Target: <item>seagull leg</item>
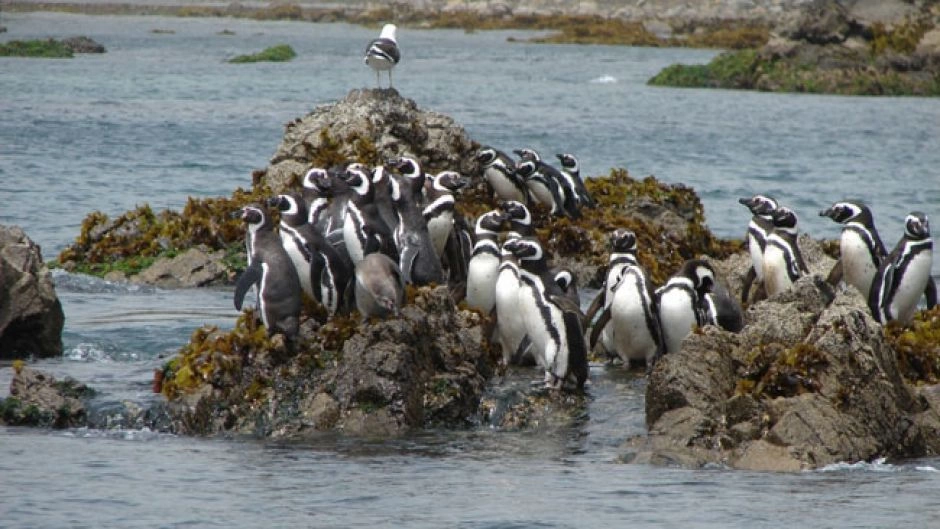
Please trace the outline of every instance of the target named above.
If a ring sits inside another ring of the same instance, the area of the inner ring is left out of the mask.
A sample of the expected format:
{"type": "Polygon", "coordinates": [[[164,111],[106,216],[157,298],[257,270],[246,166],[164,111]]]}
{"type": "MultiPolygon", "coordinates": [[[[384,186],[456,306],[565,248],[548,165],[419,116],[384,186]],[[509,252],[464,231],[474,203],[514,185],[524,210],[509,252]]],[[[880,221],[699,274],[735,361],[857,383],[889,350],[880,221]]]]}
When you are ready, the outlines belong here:
{"type": "Polygon", "coordinates": [[[377,87],[380,88],[381,88],[380,81],[380,75],[378,70],[375,70],[376,75],[376,79],[377,87]]]}
{"type": "Polygon", "coordinates": [[[389,88],[393,88],[392,79],[392,69],[390,69],[388,70],[389,76],[389,88]]]}

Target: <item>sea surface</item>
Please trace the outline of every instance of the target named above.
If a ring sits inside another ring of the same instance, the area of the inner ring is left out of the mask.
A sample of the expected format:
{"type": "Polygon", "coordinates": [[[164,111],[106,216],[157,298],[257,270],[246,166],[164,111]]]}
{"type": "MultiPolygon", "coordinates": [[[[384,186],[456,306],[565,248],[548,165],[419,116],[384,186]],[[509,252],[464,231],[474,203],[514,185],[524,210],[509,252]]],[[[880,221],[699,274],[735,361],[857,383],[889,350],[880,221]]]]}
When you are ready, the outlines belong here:
{"type": "MultiPolygon", "coordinates": [[[[575,424],[519,433],[480,428],[457,432],[429,431],[387,443],[330,437],[300,445],[245,439],[184,438],[143,430],[40,430],[0,427],[0,527],[454,527],[481,528],[655,526],[678,527],[932,527],[940,521],[940,459],[844,464],[797,474],[738,472],[717,467],[695,470],[621,463],[623,441],[644,432],[644,377],[617,368],[592,365],[592,399],[586,416],[575,424]]],[[[422,107],[452,115],[475,140],[507,150],[532,146],[547,155],[569,151],[581,157],[584,175],[604,175],[613,167],[693,187],[702,198],[709,227],[720,236],[741,237],[749,216],[736,199],[758,192],[772,194],[799,213],[802,229],[818,237],[838,237],[838,226],[816,213],[836,200],[852,197],[868,201],[888,247],[900,237],[904,215],[916,209],[940,219],[940,99],[867,98],[654,88],[644,82],[668,64],[706,62],[718,51],[534,44],[506,40],[531,36],[525,33],[399,29],[403,60],[394,72],[394,87],[422,107]]],[[[237,20],[2,13],[5,40],[87,35],[109,51],[68,60],[0,58],[0,223],[22,226],[50,260],[76,237],[82,218],[96,209],[113,216],[144,202],[156,209],[181,207],[188,196],[222,196],[250,183],[251,170],[265,167],[281,139],[284,124],[357,88],[375,86],[374,74],[362,64],[361,53],[378,30],[347,25],[237,20]],[[226,58],[289,43],[299,55],[289,63],[227,64],[226,58]]],[[[231,327],[236,317],[229,289],[171,291],[113,283],[58,271],[54,276],[66,315],[63,358],[32,362],[38,368],[84,381],[99,391],[97,406],[128,401],[144,405],[158,398],[150,392],[151,374],[203,324],[231,327]]],[[[12,369],[0,364],[0,396],[7,392],[12,369]]]]}

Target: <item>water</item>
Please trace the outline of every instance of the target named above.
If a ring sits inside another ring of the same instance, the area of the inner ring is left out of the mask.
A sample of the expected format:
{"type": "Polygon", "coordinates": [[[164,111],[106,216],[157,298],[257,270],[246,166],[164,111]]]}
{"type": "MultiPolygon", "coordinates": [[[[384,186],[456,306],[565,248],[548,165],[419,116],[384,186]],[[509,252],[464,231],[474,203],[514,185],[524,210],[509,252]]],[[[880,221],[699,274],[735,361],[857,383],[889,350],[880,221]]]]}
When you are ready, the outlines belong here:
{"type": "MultiPolygon", "coordinates": [[[[836,466],[821,471],[784,475],[711,469],[691,470],[619,464],[624,439],[644,433],[643,377],[594,365],[588,417],[573,427],[545,427],[533,432],[421,432],[397,442],[369,443],[330,436],[301,446],[244,439],[191,439],[140,430],[41,431],[0,427],[0,527],[362,526],[569,527],[624,525],[877,527],[930,525],[940,513],[933,500],[940,494],[940,459],[836,466]]],[[[802,228],[820,237],[836,237],[837,225],[815,214],[834,200],[852,196],[870,202],[887,245],[898,239],[904,214],[916,208],[940,216],[940,99],[855,98],[652,88],[644,82],[668,63],[708,61],[715,51],[536,45],[505,42],[514,32],[402,31],[403,61],[394,74],[396,88],[423,107],[452,115],[476,139],[508,150],[529,145],[549,154],[568,150],[580,156],[585,174],[603,174],[612,166],[693,186],[703,199],[709,226],[721,236],[741,236],[748,217],[736,198],[758,192],[772,193],[801,214],[802,228]]],[[[181,208],[187,196],[221,196],[249,183],[251,170],[264,167],[280,140],[285,123],[374,80],[359,56],[376,31],[347,25],[144,17],[94,17],[38,13],[2,15],[3,40],[87,35],[104,44],[109,52],[65,61],[0,59],[0,223],[21,225],[51,259],[74,238],[85,215],[93,209],[116,215],[145,201],[155,208],[181,208]],[[224,59],[283,43],[293,46],[299,57],[287,64],[229,65],[224,59]]],[[[166,291],[59,273],[54,276],[66,314],[64,358],[33,362],[40,369],[81,379],[99,390],[98,403],[151,403],[150,374],[202,324],[230,327],[236,317],[229,290],[166,291]]],[[[0,365],[0,392],[7,389],[12,370],[0,365]]]]}

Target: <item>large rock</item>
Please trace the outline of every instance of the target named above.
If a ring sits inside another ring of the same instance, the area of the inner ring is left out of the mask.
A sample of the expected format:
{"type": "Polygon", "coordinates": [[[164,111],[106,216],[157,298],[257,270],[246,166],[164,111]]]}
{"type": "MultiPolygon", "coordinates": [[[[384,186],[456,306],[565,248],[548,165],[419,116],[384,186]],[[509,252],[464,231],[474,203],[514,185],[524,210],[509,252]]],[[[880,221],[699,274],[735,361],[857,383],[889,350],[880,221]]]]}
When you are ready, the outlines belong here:
{"type": "MultiPolygon", "coordinates": [[[[699,466],[713,462],[743,469],[789,471],[814,468],[841,461],[868,461],[880,456],[909,457],[940,453],[940,439],[935,435],[940,424],[937,401],[919,395],[902,379],[895,350],[887,344],[881,326],[873,320],[862,296],[852,288],[832,288],[818,272],[800,279],[791,290],[752,305],[746,313],[747,327],[738,335],[708,327],[689,336],[679,354],[666,356],[652,371],[647,389],[648,436],[629,441],[629,460],[699,466]]],[[[733,292],[747,262],[735,256],[728,260],[737,266],[729,272],[733,292]]],[[[819,256],[810,268],[821,271],[829,262],[819,256]]]]}
{"type": "Polygon", "coordinates": [[[844,42],[852,29],[852,23],[847,9],[839,2],[835,0],[814,0],[812,3],[784,18],[774,31],[779,35],[787,39],[821,45],[844,42]]]}
{"type": "Polygon", "coordinates": [[[87,414],[83,399],[92,395],[93,391],[83,384],[69,378],[59,382],[52,376],[25,366],[20,363],[14,363],[14,375],[11,383],[9,396],[0,402],[0,424],[62,428],[84,426],[87,414]]]}
{"type": "Polygon", "coordinates": [[[228,269],[219,263],[225,258],[225,252],[220,250],[213,252],[204,247],[194,247],[172,258],[160,258],[152,265],[138,274],[131,277],[132,281],[153,285],[162,288],[187,288],[200,287],[223,282],[228,278],[228,269]]]}
{"type": "Polygon", "coordinates": [[[50,272],[43,261],[40,248],[18,227],[0,226],[0,358],[45,357],[62,355],[61,335],[64,322],[64,316],[60,302],[56,294],[50,272]]]}

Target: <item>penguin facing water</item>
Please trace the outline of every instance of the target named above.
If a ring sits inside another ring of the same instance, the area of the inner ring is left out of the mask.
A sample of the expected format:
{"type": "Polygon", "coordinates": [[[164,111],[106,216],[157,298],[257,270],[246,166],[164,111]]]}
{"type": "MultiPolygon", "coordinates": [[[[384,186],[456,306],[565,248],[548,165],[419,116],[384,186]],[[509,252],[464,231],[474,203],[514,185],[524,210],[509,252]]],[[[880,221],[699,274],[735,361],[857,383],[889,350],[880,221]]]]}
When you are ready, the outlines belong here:
{"type": "Polygon", "coordinates": [[[834,285],[843,280],[860,291],[867,301],[869,296],[873,279],[887,253],[873,221],[872,213],[868,206],[858,201],[844,200],[833,204],[827,209],[820,211],[820,216],[825,216],[843,225],[840,240],[840,257],[831,271],[827,280],[834,285]]]}
{"type": "Polygon", "coordinates": [[[768,296],[772,296],[789,289],[796,280],[803,275],[808,273],[808,269],[804,261],[798,242],[797,215],[787,207],[780,206],[772,213],[773,229],[767,238],[765,250],[762,259],[763,276],[765,289],[768,296]]]}
{"type": "Polygon", "coordinates": [[[500,264],[500,250],[498,240],[498,236],[505,222],[505,216],[498,210],[492,210],[480,216],[477,220],[475,230],[476,241],[468,267],[466,299],[467,305],[489,314],[495,306],[496,285],[500,264]]]}
{"type": "Polygon", "coordinates": [[[700,259],[693,259],[685,262],[680,270],[656,291],[656,295],[660,322],[666,353],[671,354],[680,351],[682,342],[695,326],[701,326],[705,324],[704,296],[711,291],[716,282],[714,270],[708,262],[700,259]]]}
{"type": "Polygon", "coordinates": [[[928,217],[923,212],[913,211],[906,217],[904,234],[876,272],[871,288],[869,299],[869,306],[876,320],[884,324],[895,320],[906,326],[911,323],[921,295],[926,296],[927,309],[933,308],[937,302],[937,294],[935,282],[931,276],[933,243],[930,233],[928,217]]]}
{"type": "Polygon", "coordinates": [[[758,194],[748,198],[742,198],[738,201],[750,210],[752,214],[746,234],[746,240],[751,260],[751,266],[746,273],[743,283],[741,297],[742,302],[748,302],[751,285],[756,280],[759,286],[758,293],[763,289],[763,255],[766,248],[766,240],[773,228],[772,213],[778,208],[778,201],[766,195],[758,194]]]}

